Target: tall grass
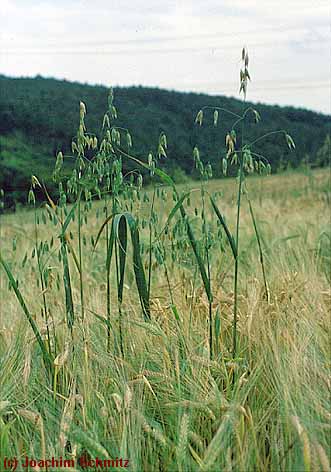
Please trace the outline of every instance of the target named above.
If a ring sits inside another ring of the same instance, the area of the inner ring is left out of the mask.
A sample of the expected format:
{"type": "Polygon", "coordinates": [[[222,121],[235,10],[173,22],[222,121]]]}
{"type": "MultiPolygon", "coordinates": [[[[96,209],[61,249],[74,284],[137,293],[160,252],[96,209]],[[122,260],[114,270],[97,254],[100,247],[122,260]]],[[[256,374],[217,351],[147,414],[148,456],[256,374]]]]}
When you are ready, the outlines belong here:
{"type": "MultiPolygon", "coordinates": [[[[245,127],[261,120],[258,111],[244,106],[249,78],[247,49],[243,49],[240,88],[244,95],[242,116],[229,110],[204,108],[197,113],[196,124],[206,123],[211,112],[211,125],[221,127],[222,112],[234,115],[233,129],[224,131],[227,153],[220,161],[225,174],[232,165],[238,169],[238,180],[212,181],[212,169],[196,145],[193,150],[193,161],[200,174],[200,183],[178,187],[162,169],[161,162],[168,157],[167,138],[163,132],[146,159],[135,155],[130,130],[116,126],[117,112],[111,90],[100,136],[88,133],[85,126],[86,106],[80,103],[77,135],[73,139],[71,156],[57,155],[53,178],[59,185],[59,198],[56,202],[34,175],[28,199],[34,213],[27,213],[20,231],[14,216],[4,217],[5,241],[0,258],[0,265],[18,304],[7,294],[7,284],[1,284],[5,323],[0,333],[4,347],[0,349],[0,435],[1,457],[34,457],[61,456],[77,459],[83,455],[107,459],[128,458],[132,471],[169,470],[261,470],[329,470],[329,408],[326,390],[330,388],[327,360],[329,349],[328,334],[330,231],[324,220],[326,173],[317,173],[312,187],[301,176],[281,177],[260,176],[271,172],[265,156],[255,153],[254,143],[244,142],[245,127]],[[63,159],[74,159],[74,169],[69,179],[62,175],[63,159]],[[45,201],[37,208],[35,188],[44,193],[45,201]],[[262,178],[268,179],[264,185],[263,206],[258,206],[262,178]],[[143,175],[150,174],[152,189],[143,186],[143,175]],[[125,160],[134,170],[125,174],[125,160]],[[21,252],[15,251],[19,238],[21,252]],[[14,237],[12,249],[8,242],[14,237]]],[[[288,147],[295,146],[290,136],[281,129],[288,147]]]]}

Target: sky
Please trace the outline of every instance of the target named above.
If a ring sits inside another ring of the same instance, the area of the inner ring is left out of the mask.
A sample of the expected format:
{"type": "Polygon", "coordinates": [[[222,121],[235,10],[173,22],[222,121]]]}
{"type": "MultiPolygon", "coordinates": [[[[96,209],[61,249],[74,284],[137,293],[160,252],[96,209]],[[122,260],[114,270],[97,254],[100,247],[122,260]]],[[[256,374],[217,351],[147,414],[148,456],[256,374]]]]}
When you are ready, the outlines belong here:
{"type": "Polygon", "coordinates": [[[181,91],[189,91],[238,97],[241,48],[246,45],[250,56],[249,70],[252,80],[248,87],[247,99],[254,102],[302,107],[325,113],[331,113],[330,48],[330,1],[320,0],[217,0],[167,0],[163,1],[145,0],[0,0],[0,73],[14,77],[39,75],[86,83],[119,86],[142,85],[181,91]]]}

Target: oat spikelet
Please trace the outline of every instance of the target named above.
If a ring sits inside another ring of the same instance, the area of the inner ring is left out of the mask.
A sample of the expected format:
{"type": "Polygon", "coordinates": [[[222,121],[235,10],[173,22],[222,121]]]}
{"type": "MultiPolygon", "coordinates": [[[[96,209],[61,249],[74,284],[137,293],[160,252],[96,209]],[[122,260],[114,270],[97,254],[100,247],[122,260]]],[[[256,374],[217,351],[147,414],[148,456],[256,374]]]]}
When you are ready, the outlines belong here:
{"type": "Polygon", "coordinates": [[[203,120],[203,110],[199,110],[199,112],[197,114],[195,121],[195,123],[198,123],[201,127],[203,120]]]}
{"type": "Polygon", "coordinates": [[[80,118],[83,119],[86,113],[86,107],[84,103],[85,102],[80,101],[80,118]]]}
{"type": "Polygon", "coordinates": [[[69,344],[70,343],[66,342],[64,351],[57,356],[54,360],[53,362],[55,367],[60,368],[66,363],[69,357],[70,349],[69,344]]]}

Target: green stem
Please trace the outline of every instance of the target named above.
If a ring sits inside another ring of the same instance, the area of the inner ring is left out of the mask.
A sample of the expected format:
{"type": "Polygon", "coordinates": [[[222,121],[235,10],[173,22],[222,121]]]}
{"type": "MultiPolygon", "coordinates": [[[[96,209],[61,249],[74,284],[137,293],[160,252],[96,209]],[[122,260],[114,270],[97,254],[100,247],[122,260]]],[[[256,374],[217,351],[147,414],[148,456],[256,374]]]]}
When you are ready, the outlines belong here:
{"type": "Polygon", "coordinates": [[[82,190],[80,190],[78,196],[78,241],[79,261],[79,265],[80,269],[79,273],[80,279],[80,290],[81,310],[81,314],[82,322],[84,319],[84,314],[85,316],[84,309],[84,301],[83,280],[83,276],[82,259],[82,255],[81,234],[81,202],[82,190]]]}
{"type": "MultiPolygon", "coordinates": [[[[236,358],[237,352],[237,329],[238,307],[238,283],[239,261],[239,238],[240,218],[241,200],[243,177],[243,158],[240,159],[239,176],[238,194],[237,201],[237,208],[236,231],[236,256],[235,260],[234,283],[234,308],[233,331],[233,348],[232,355],[233,359],[236,358]]],[[[242,133],[242,147],[243,145],[243,131],[242,133]]]]}
{"type": "Polygon", "coordinates": [[[236,117],[240,119],[242,118],[241,116],[231,111],[221,107],[216,107],[207,105],[201,108],[203,109],[200,110],[210,109],[222,111],[226,113],[236,117]]]}
{"type": "MultiPolygon", "coordinates": [[[[209,282],[210,290],[212,292],[211,285],[211,278],[210,261],[209,257],[208,238],[207,230],[206,226],[205,209],[205,204],[204,189],[201,180],[201,196],[202,200],[203,222],[203,227],[204,239],[205,249],[207,264],[207,274],[209,282]]],[[[212,301],[210,297],[208,298],[209,330],[209,345],[210,359],[213,359],[213,340],[212,317],[212,301]]]]}
{"type": "MultiPolygon", "coordinates": [[[[110,272],[107,268],[106,273],[106,278],[107,292],[106,296],[107,318],[107,352],[110,353],[111,326],[110,322],[111,314],[111,304],[110,281],[110,272]]],[[[108,260],[109,240],[109,231],[108,222],[106,225],[106,260],[108,260]]],[[[106,220],[108,220],[108,211],[107,198],[105,195],[105,198],[106,220]]]]}
{"type": "Polygon", "coordinates": [[[264,280],[265,294],[266,297],[268,302],[270,301],[270,293],[266,277],[265,269],[264,260],[261,242],[260,237],[252,207],[251,202],[247,194],[247,198],[252,219],[255,232],[257,240],[259,250],[260,260],[262,270],[263,280],[264,280]]]}
{"type": "MultiPolygon", "coordinates": [[[[118,303],[119,323],[119,328],[120,348],[123,359],[124,357],[123,334],[122,325],[122,301],[118,296],[118,303]]],[[[116,268],[117,288],[118,288],[120,283],[119,270],[118,255],[117,244],[115,241],[115,262],[116,268]]]]}
{"type": "Polygon", "coordinates": [[[43,357],[44,364],[52,379],[54,368],[53,363],[53,359],[51,355],[46,348],[41,336],[41,335],[35,322],[25,303],[25,302],[11,271],[7,263],[5,262],[0,253],[0,263],[5,271],[19,303],[33,331],[42,353],[43,357]]]}
{"type": "Polygon", "coordinates": [[[48,317],[48,311],[46,298],[45,291],[45,287],[43,274],[38,246],[38,239],[37,220],[36,209],[34,205],[34,215],[35,237],[35,248],[37,256],[37,262],[39,274],[41,285],[42,290],[43,306],[42,312],[44,315],[46,325],[47,337],[48,349],[50,354],[52,354],[51,348],[50,335],[48,317]]]}
{"type": "Polygon", "coordinates": [[[193,279],[192,292],[190,307],[189,324],[189,332],[191,336],[192,317],[193,311],[193,305],[194,301],[195,291],[196,278],[198,270],[197,266],[195,266],[194,277],[193,279]]]}
{"type": "Polygon", "coordinates": [[[269,136],[276,134],[282,133],[286,134],[286,131],[284,130],[276,130],[278,131],[274,131],[267,133],[264,135],[258,138],[252,142],[248,145],[249,147],[263,139],[269,136]]]}
{"type": "Polygon", "coordinates": [[[149,227],[149,261],[148,282],[148,297],[150,300],[151,282],[152,262],[152,229],[153,227],[152,220],[154,212],[154,207],[156,190],[154,185],[153,192],[153,196],[150,214],[149,227]]]}

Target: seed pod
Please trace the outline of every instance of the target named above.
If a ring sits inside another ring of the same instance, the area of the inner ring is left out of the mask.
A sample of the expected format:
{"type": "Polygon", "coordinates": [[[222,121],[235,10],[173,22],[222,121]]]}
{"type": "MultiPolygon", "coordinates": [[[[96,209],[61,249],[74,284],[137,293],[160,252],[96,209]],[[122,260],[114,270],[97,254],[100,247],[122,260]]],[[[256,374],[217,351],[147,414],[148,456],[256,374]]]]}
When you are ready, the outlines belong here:
{"type": "Polygon", "coordinates": [[[215,110],[214,112],[213,119],[215,128],[216,127],[218,122],[218,118],[219,114],[218,110],[215,110]]]}
{"type": "Polygon", "coordinates": [[[28,196],[28,203],[31,204],[35,205],[35,197],[34,193],[32,189],[30,189],[28,196]]]}
{"type": "Polygon", "coordinates": [[[137,180],[137,185],[140,190],[142,187],[143,182],[143,178],[141,174],[139,174],[137,180]]]}
{"type": "Polygon", "coordinates": [[[167,139],[165,133],[162,133],[160,139],[160,143],[166,150],[167,148],[167,139]]]}
{"type": "Polygon", "coordinates": [[[206,168],[205,171],[206,169],[206,173],[208,177],[208,178],[212,178],[212,168],[210,164],[211,163],[207,164],[206,168]]]}
{"type": "Polygon", "coordinates": [[[132,146],[132,140],[131,136],[129,132],[127,132],[126,136],[127,144],[128,148],[131,148],[132,146]]]}
{"type": "Polygon", "coordinates": [[[84,117],[86,113],[86,107],[84,103],[85,102],[80,101],[80,117],[81,119],[84,118],[84,117]]]}
{"type": "Polygon", "coordinates": [[[153,154],[150,152],[148,155],[148,165],[151,166],[153,161],[153,154]]]}
{"type": "Polygon", "coordinates": [[[245,79],[247,79],[251,80],[249,73],[247,68],[245,66],[244,76],[245,74],[245,79]]]}
{"type": "Polygon", "coordinates": [[[150,175],[153,176],[155,171],[155,163],[153,160],[150,167],[150,175]]]}
{"type": "Polygon", "coordinates": [[[106,137],[110,140],[108,141],[116,142],[117,138],[117,130],[114,128],[112,128],[111,133],[111,135],[108,129],[106,134],[108,136],[106,137]]]}
{"type": "Polygon", "coordinates": [[[69,357],[70,350],[70,346],[68,342],[66,342],[64,347],[64,351],[59,354],[54,360],[53,363],[55,367],[60,368],[66,363],[69,357]]]}
{"type": "Polygon", "coordinates": [[[202,162],[199,160],[197,166],[198,169],[201,175],[202,175],[204,171],[204,167],[202,162]]]}
{"type": "Polygon", "coordinates": [[[253,111],[255,118],[255,122],[258,123],[261,119],[261,117],[257,110],[254,109],[253,111]]]}
{"type": "Polygon", "coordinates": [[[117,129],[116,132],[116,141],[115,141],[118,146],[120,146],[121,136],[120,137],[120,133],[117,129]]]}
{"type": "Polygon", "coordinates": [[[193,158],[195,162],[198,162],[200,159],[200,155],[199,150],[197,146],[195,146],[193,150],[193,158]]]}
{"type": "Polygon", "coordinates": [[[73,140],[71,144],[71,149],[73,154],[76,152],[74,151],[78,152],[78,148],[76,142],[74,141],[73,140]]]}
{"type": "Polygon", "coordinates": [[[197,123],[201,126],[202,125],[203,117],[203,110],[199,110],[199,111],[196,116],[195,123],[197,123]]]}
{"type": "Polygon", "coordinates": [[[110,126],[110,123],[108,114],[107,113],[104,115],[102,128],[108,127],[107,128],[111,127],[110,126]]]}
{"type": "Polygon", "coordinates": [[[254,165],[252,156],[250,152],[249,153],[249,171],[251,174],[254,170],[254,165]]]}
{"type": "Polygon", "coordinates": [[[81,139],[81,141],[84,137],[84,128],[83,124],[81,124],[79,125],[78,134],[78,139],[81,139]]]}
{"type": "Polygon", "coordinates": [[[158,156],[159,158],[163,156],[163,157],[167,157],[164,147],[161,143],[159,143],[158,150],[158,156]]]}
{"type": "Polygon", "coordinates": [[[61,151],[59,152],[58,153],[56,159],[55,169],[54,173],[57,174],[59,173],[62,167],[63,163],[63,155],[61,151]]]}
{"type": "Polygon", "coordinates": [[[112,86],[109,90],[108,97],[108,104],[109,110],[110,110],[113,104],[113,100],[114,96],[112,86]]]}
{"type": "Polygon", "coordinates": [[[222,171],[225,176],[227,175],[227,160],[228,159],[224,158],[222,160],[222,171]]]}
{"type": "Polygon", "coordinates": [[[117,119],[117,111],[114,105],[113,107],[112,105],[111,110],[111,115],[112,119],[117,119]]]}
{"type": "Polygon", "coordinates": [[[295,144],[292,138],[289,134],[285,133],[287,144],[290,149],[295,149],[295,144]]]}
{"type": "Polygon", "coordinates": [[[31,179],[32,187],[32,188],[36,188],[34,187],[39,186],[41,189],[42,187],[38,179],[35,175],[32,175],[31,179]]]}

